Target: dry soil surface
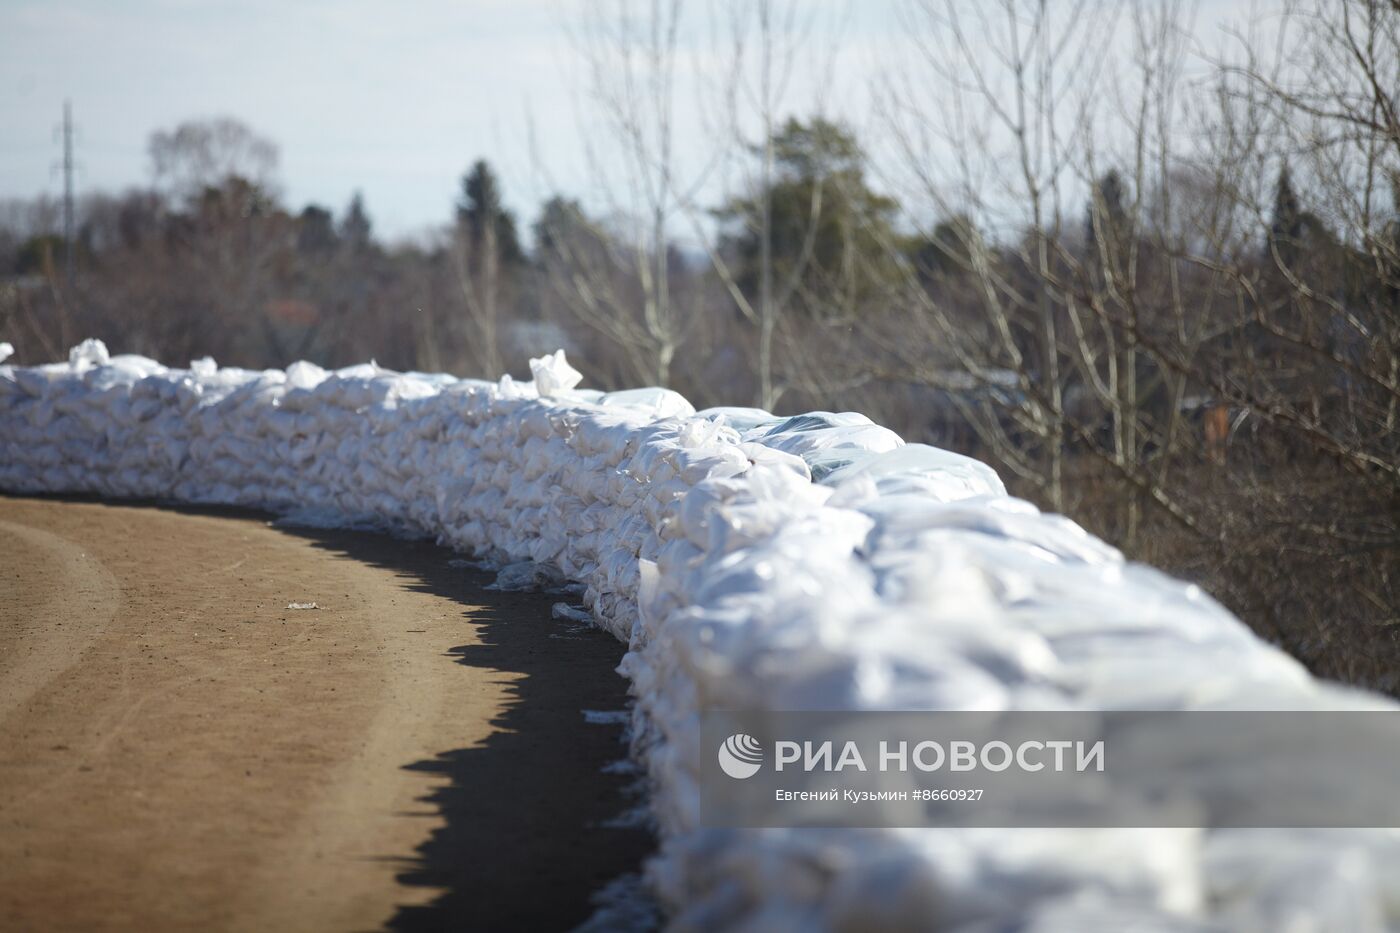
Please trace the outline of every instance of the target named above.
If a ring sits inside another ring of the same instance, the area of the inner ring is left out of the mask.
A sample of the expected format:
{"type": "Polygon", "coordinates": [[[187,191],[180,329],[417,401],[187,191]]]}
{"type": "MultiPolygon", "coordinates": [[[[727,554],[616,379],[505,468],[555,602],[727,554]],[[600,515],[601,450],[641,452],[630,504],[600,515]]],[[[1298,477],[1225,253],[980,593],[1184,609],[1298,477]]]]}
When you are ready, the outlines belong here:
{"type": "Polygon", "coordinates": [[[645,832],[616,823],[631,800],[627,775],[603,769],[625,755],[618,725],[589,724],[582,711],[622,709],[626,684],[614,671],[622,646],[596,630],[550,619],[551,597],[487,591],[485,575],[449,564],[455,555],[441,548],[371,534],[274,528],[259,514],[0,497],[0,930],[157,930],[564,929],[590,916],[590,896],[613,878],[635,871],[652,842],[645,832]],[[318,603],[319,609],[289,610],[290,602],[318,603]]]}

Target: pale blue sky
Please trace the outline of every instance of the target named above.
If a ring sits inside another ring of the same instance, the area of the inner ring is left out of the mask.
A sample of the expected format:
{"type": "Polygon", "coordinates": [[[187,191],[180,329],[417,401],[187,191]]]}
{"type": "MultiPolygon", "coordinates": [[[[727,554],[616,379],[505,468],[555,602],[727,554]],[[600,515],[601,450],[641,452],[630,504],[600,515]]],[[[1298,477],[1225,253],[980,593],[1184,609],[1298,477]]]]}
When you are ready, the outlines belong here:
{"type": "Polygon", "coordinates": [[[65,97],[71,97],[79,134],[80,188],[117,188],[149,179],[145,142],[151,132],[203,114],[236,116],[280,145],[282,186],[293,205],[312,200],[340,209],[360,187],[381,231],[398,235],[447,219],[458,178],[469,161],[482,155],[506,166],[512,191],[524,198],[528,177],[525,110],[527,103],[540,123],[572,118],[569,96],[562,90],[560,65],[569,45],[557,24],[566,4],[501,0],[413,3],[251,0],[215,2],[171,0],[0,0],[0,198],[60,190],[49,166],[60,154],[53,133],[65,97]]]}
{"type": "MultiPolygon", "coordinates": [[[[293,207],[312,200],[340,210],[358,187],[380,233],[405,236],[448,220],[461,173],[474,158],[487,157],[501,169],[508,199],[527,223],[552,186],[587,197],[591,177],[585,168],[576,103],[584,79],[566,32],[585,0],[205,0],[0,0],[0,198],[60,192],[59,179],[51,170],[60,153],[54,134],[65,96],[72,99],[78,135],[79,190],[113,190],[149,181],[145,142],[151,132],[191,117],[225,115],[239,118],[280,145],[282,190],[293,207]],[[532,121],[548,176],[537,172],[528,141],[532,121]]],[[[901,39],[892,0],[811,0],[819,8],[840,9],[843,50],[831,107],[855,122],[862,120],[866,85],[879,57],[901,39]]],[[[682,100],[681,149],[697,142],[703,130],[688,98],[682,100]]],[[[1207,3],[1210,21],[1241,2],[1207,3]]]]}

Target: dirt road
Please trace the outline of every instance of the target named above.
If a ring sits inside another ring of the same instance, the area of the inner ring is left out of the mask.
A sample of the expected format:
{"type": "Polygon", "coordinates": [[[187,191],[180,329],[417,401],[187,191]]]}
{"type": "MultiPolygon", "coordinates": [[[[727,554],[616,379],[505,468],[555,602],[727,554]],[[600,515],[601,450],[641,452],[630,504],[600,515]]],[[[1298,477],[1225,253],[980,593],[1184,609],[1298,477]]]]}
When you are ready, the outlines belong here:
{"type": "Polygon", "coordinates": [[[551,597],[486,591],[484,575],[449,565],[450,551],[369,534],[273,529],[262,515],[0,497],[0,930],[161,930],[564,929],[587,918],[591,893],[637,866],[652,842],[643,831],[607,825],[629,806],[626,776],[601,770],[624,755],[619,726],[586,723],[582,710],[619,710],[626,685],[614,672],[622,647],[602,633],[550,619],[551,597]],[[288,610],[289,602],[316,602],[320,609],[288,610]]]}

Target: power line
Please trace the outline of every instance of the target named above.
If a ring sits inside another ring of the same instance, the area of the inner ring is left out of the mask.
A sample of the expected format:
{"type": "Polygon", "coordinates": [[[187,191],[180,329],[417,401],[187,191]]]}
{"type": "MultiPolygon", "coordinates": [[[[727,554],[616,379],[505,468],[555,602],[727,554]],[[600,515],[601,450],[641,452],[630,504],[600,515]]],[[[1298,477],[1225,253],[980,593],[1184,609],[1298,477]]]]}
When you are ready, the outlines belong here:
{"type": "Polygon", "coordinates": [[[74,179],[75,166],[74,155],[74,125],[72,119],[71,101],[65,100],[63,110],[63,121],[58,130],[61,134],[63,149],[61,168],[64,184],[63,214],[64,232],[64,273],[66,289],[71,293],[73,284],[73,268],[75,248],[75,224],[74,179]]]}
{"type": "Polygon", "coordinates": [[[64,105],[63,135],[64,149],[63,161],[64,183],[64,226],[65,248],[65,283],[71,294],[73,283],[73,257],[75,245],[74,224],[73,159],[73,130],[70,101],[65,100],[64,105]]]}

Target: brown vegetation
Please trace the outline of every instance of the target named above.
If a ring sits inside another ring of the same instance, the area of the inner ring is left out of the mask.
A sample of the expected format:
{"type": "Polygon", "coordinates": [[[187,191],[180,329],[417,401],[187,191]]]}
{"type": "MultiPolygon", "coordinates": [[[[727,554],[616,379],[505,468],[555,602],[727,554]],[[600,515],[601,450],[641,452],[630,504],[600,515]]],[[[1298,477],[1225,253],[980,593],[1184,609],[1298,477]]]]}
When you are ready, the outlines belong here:
{"type": "Polygon", "coordinates": [[[815,108],[802,117],[786,89],[793,68],[823,66],[793,3],[721,3],[714,39],[722,62],[707,102],[715,152],[683,168],[674,150],[681,4],[675,0],[634,15],[625,5],[596,11],[577,40],[589,69],[590,122],[619,164],[598,173],[602,203],[625,206],[599,217],[562,194],[545,202],[525,243],[484,162],[467,172],[454,224],[429,245],[387,247],[375,239],[358,198],[338,221],[316,205],[294,214],[273,195],[268,145],[243,127],[190,125],[152,139],[155,188],[87,200],[71,284],[56,273],[64,246],[42,204],[12,211],[0,235],[0,329],[29,361],[55,358],[82,335],[174,362],[212,353],[224,364],[274,366],[303,356],[331,366],[374,357],[385,366],[483,375],[522,369],[527,355],[565,345],[597,387],[666,383],[703,405],[858,409],[904,434],[990,460],[1017,493],[1070,515],[1135,556],[1202,583],[1260,631],[1326,675],[1400,691],[1396,571],[1400,545],[1400,99],[1400,4],[1368,0],[1291,5],[1209,58],[1198,52],[1180,3],[908,1],[905,24],[918,55],[889,63],[871,108],[893,152],[878,179],[853,131],[815,108]],[[697,203],[707,165],[741,164],[742,182],[720,203],[697,203]]]}

